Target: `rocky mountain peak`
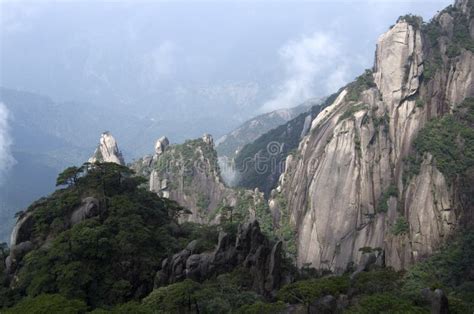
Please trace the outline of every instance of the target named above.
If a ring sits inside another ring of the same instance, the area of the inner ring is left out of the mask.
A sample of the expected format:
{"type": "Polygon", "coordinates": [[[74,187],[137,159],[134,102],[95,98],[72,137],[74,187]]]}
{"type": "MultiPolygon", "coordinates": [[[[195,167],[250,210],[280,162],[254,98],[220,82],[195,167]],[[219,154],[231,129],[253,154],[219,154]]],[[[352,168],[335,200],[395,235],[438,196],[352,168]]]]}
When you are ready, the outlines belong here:
{"type": "Polygon", "coordinates": [[[125,165],[125,163],[121,152],[118,147],[118,145],[115,139],[110,132],[106,131],[107,132],[102,133],[100,138],[98,147],[96,149],[93,155],[88,161],[92,163],[97,162],[110,162],[122,165],[125,165]]]}
{"type": "Polygon", "coordinates": [[[402,18],[388,31],[380,36],[377,43],[374,71],[374,81],[381,93],[385,103],[389,105],[397,105],[405,98],[415,94],[419,86],[419,79],[423,71],[423,51],[420,30],[402,18]]]}
{"type": "Polygon", "coordinates": [[[162,136],[156,141],[155,148],[155,156],[158,156],[162,154],[169,145],[169,141],[167,137],[166,136],[162,136]]]}
{"type": "Polygon", "coordinates": [[[213,146],[214,144],[213,138],[212,135],[205,133],[204,135],[203,133],[202,140],[208,145],[213,146]]]}

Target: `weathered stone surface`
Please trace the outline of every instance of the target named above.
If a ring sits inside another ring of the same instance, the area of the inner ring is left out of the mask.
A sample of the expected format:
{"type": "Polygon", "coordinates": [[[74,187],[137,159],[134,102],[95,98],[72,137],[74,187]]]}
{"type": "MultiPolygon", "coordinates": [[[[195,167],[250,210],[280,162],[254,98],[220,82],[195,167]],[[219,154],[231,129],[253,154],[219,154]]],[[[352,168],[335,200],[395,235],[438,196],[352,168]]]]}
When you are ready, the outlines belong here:
{"type": "Polygon", "coordinates": [[[70,218],[70,225],[74,225],[88,218],[90,218],[98,215],[99,213],[99,202],[96,198],[92,197],[87,197],[82,200],[81,204],[78,208],[74,210],[70,218]]]}
{"type": "Polygon", "coordinates": [[[428,288],[424,288],[426,289],[422,289],[421,294],[422,299],[431,306],[431,313],[434,314],[445,314],[449,313],[449,304],[448,299],[443,290],[439,289],[435,289],[434,291],[428,288]]]}
{"type": "Polygon", "coordinates": [[[98,146],[94,154],[89,160],[90,163],[99,162],[110,162],[122,165],[126,164],[125,163],[122,154],[119,149],[116,140],[109,132],[105,132],[101,134],[98,146]]]}
{"type": "Polygon", "coordinates": [[[206,133],[201,139],[193,140],[183,144],[169,146],[161,155],[156,155],[154,160],[146,171],[141,170],[141,175],[149,175],[149,184],[150,190],[165,198],[172,199],[189,210],[190,214],[183,215],[178,219],[182,222],[187,221],[199,223],[218,223],[221,215],[215,211],[222,206],[236,206],[239,200],[254,198],[254,203],[249,208],[249,218],[255,218],[255,208],[259,203],[264,201],[263,193],[256,191],[237,191],[226,186],[222,180],[214,151],[212,137],[206,133]]]}
{"type": "Polygon", "coordinates": [[[10,254],[5,261],[6,267],[6,272],[10,274],[14,272],[15,271],[19,261],[29,252],[35,247],[31,241],[25,241],[12,246],[11,245],[10,254]]]}
{"type": "Polygon", "coordinates": [[[24,241],[26,241],[31,238],[30,237],[33,230],[33,226],[34,222],[33,220],[32,213],[28,212],[19,217],[12,231],[12,233],[10,239],[10,246],[14,246],[24,241]]]}
{"type": "MultiPolygon", "coordinates": [[[[311,132],[301,140],[296,155],[287,157],[285,171],[280,177],[279,185],[269,201],[277,227],[281,220],[279,198],[286,201],[290,215],[289,224],[295,227],[297,236],[298,266],[309,263],[316,268],[327,268],[339,272],[344,271],[349,262],[353,262],[360,267],[365,263],[363,255],[358,249],[365,247],[383,248],[385,264],[401,270],[421,258],[432,253],[457,226],[453,189],[448,186],[442,173],[437,169],[430,156],[425,156],[419,173],[407,181],[405,159],[413,149],[413,142],[421,128],[432,118],[448,112],[465,98],[474,95],[472,79],[473,53],[462,48],[460,55],[450,59],[446,57],[430,80],[424,79],[425,61],[433,52],[423,44],[425,39],[419,28],[401,20],[378,39],[373,76],[375,86],[362,91],[357,100],[347,98],[348,89],[342,91],[331,106],[326,108],[312,121],[311,132]],[[393,227],[398,218],[408,221],[409,230],[406,234],[393,235],[393,227]],[[397,190],[396,196],[384,195],[389,188],[397,190]],[[359,109],[346,118],[345,113],[355,107],[359,109]]],[[[437,17],[443,30],[439,40],[442,54],[451,41],[452,16],[446,13],[437,17]]],[[[468,1],[457,1],[457,6],[465,7],[468,1]]]]}
{"type": "Polygon", "coordinates": [[[162,136],[156,141],[155,148],[155,157],[156,157],[162,154],[169,145],[169,141],[167,137],[166,136],[162,136]]]}
{"type": "Polygon", "coordinates": [[[208,145],[213,146],[214,144],[213,138],[212,135],[205,133],[202,137],[203,142],[207,144],[208,145]]]}
{"type": "Polygon", "coordinates": [[[213,252],[194,253],[195,241],[191,242],[185,249],[162,262],[161,270],[157,273],[155,281],[156,286],[159,286],[180,281],[189,278],[198,281],[202,281],[216,275],[230,271],[236,267],[241,266],[247,269],[252,276],[253,280],[252,288],[257,292],[266,295],[271,295],[280,286],[281,280],[281,273],[282,243],[278,242],[272,245],[261,232],[257,221],[255,221],[239,226],[236,240],[233,242],[228,234],[220,232],[218,243],[213,252]]]}

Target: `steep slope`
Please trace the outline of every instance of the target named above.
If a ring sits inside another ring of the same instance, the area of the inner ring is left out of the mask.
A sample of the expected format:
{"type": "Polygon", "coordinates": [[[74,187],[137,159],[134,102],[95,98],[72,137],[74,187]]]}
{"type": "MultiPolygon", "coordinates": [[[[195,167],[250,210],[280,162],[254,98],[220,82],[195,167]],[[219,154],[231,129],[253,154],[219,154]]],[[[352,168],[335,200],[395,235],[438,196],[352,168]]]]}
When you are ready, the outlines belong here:
{"type": "Polygon", "coordinates": [[[315,99],[310,99],[302,104],[292,108],[275,110],[271,112],[262,114],[245,122],[236,129],[220,138],[216,142],[216,150],[219,157],[223,157],[232,158],[236,156],[245,145],[252,142],[262,135],[278,126],[283,124],[299,115],[300,114],[309,110],[312,106],[320,104],[323,100],[315,99]]]}
{"type": "Polygon", "coordinates": [[[183,144],[167,145],[168,139],[160,138],[155,146],[155,155],[147,156],[135,162],[131,166],[137,173],[149,179],[149,189],[162,197],[174,200],[190,212],[181,216],[180,221],[187,221],[201,223],[217,223],[232,210],[237,215],[241,215],[243,220],[259,218],[265,231],[269,231],[271,227],[271,219],[268,206],[261,192],[239,189],[228,188],[222,180],[212,136],[204,134],[202,138],[187,141],[183,144]]]}
{"type": "Polygon", "coordinates": [[[430,119],[448,114],[465,106],[460,102],[474,94],[472,75],[474,64],[473,46],[474,24],[472,20],[472,1],[462,0],[447,8],[426,25],[416,16],[402,16],[393,27],[378,39],[374,70],[368,71],[340,92],[336,100],[313,120],[309,134],[301,140],[297,152],[287,158],[285,172],[280,178],[280,195],[276,195],[273,201],[275,215],[279,218],[281,210],[289,212],[290,220],[281,224],[291,223],[297,231],[298,265],[311,263],[313,267],[342,271],[352,262],[358,263],[362,257],[361,248],[383,248],[386,264],[400,269],[434,252],[458,226],[462,218],[473,206],[463,207],[459,202],[459,186],[454,182],[450,182],[440,170],[438,161],[427,152],[422,155],[423,160],[418,174],[409,176],[406,159],[413,154],[413,143],[419,132],[430,119]],[[282,198],[286,202],[287,208],[277,205],[282,198]]]}
{"type": "Polygon", "coordinates": [[[299,115],[287,122],[267,132],[259,137],[254,141],[244,146],[236,156],[234,165],[236,176],[236,181],[235,186],[251,189],[257,188],[262,191],[268,197],[271,190],[277,185],[278,179],[284,168],[284,160],[292,150],[296,149],[300,140],[308,131],[312,120],[320,111],[334,100],[335,94],[326,98],[324,102],[313,105],[310,110],[299,115]]]}
{"type": "MultiPolygon", "coordinates": [[[[69,185],[34,203],[20,216],[12,234],[11,249],[5,263],[8,278],[10,294],[19,296],[27,294],[32,297],[45,293],[60,293],[65,297],[84,300],[92,307],[121,302],[127,299],[145,296],[153,287],[153,279],[161,260],[180,248],[177,234],[172,233],[173,228],[177,226],[174,218],[181,209],[175,202],[161,198],[139,187],[141,179],[131,175],[130,169],[113,163],[86,165],[76,170],[76,180],[71,180],[69,185]]],[[[8,302],[14,302],[15,298],[11,298],[8,302]]]]}

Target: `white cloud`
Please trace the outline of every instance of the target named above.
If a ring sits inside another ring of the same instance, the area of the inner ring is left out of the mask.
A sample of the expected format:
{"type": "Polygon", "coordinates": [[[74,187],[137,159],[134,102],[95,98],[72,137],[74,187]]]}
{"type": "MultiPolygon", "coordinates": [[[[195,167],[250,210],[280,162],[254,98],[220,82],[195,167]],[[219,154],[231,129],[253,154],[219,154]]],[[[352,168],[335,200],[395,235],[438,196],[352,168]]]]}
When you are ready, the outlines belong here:
{"type": "Polygon", "coordinates": [[[12,142],[11,137],[9,131],[9,112],[6,106],[2,103],[0,103],[0,184],[1,184],[7,171],[14,165],[15,161],[11,153],[11,146],[12,142]]]}
{"type": "Polygon", "coordinates": [[[326,90],[327,94],[333,93],[346,84],[348,80],[348,68],[346,64],[342,64],[336,68],[335,69],[327,78],[325,83],[326,87],[326,90]]]}
{"type": "Polygon", "coordinates": [[[346,62],[341,50],[341,46],[330,34],[316,32],[309,36],[303,36],[298,40],[294,40],[289,42],[281,48],[279,52],[281,60],[284,66],[285,78],[278,87],[274,96],[264,104],[260,111],[268,111],[286,107],[295,106],[312,97],[325,95],[336,90],[344,84],[347,80],[347,69],[346,62]]]}

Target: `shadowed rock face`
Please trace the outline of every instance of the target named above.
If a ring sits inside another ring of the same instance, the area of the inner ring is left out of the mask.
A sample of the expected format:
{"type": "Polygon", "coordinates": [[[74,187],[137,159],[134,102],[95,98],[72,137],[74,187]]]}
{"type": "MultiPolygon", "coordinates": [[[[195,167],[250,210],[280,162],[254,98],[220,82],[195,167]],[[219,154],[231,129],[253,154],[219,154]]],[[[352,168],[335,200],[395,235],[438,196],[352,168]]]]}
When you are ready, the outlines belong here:
{"type": "MultiPolygon", "coordinates": [[[[41,238],[34,235],[35,218],[34,213],[35,208],[44,204],[45,200],[41,199],[30,206],[31,209],[18,218],[11,235],[10,253],[5,262],[7,268],[6,270],[8,274],[13,275],[22,259],[28,252],[41,247],[46,247],[50,242],[52,238],[51,237],[41,238]]],[[[100,211],[100,205],[98,200],[93,197],[87,197],[82,200],[80,205],[72,211],[68,219],[70,227],[82,221],[99,215],[100,211]]]]}
{"type": "MultiPolygon", "coordinates": [[[[354,98],[354,85],[349,85],[336,100],[313,120],[310,133],[301,140],[297,154],[287,159],[285,172],[280,178],[280,185],[273,194],[280,192],[287,202],[292,224],[297,230],[298,264],[312,263],[312,267],[343,271],[351,260],[359,264],[362,254],[359,249],[365,247],[385,249],[386,264],[397,269],[403,268],[424,256],[431,254],[456,227],[459,218],[456,213],[456,197],[430,155],[426,154],[419,173],[404,183],[404,175],[408,178],[404,160],[411,152],[414,139],[430,118],[449,113],[465,98],[473,96],[472,72],[474,68],[474,54],[469,50],[461,49],[459,55],[450,58],[444,53],[453,39],[449,36],[451,13],[444,12],[435,18],[441,28],[437,44],[442,57],[437,69],[428,77],[426,66],[433,58],[434,49],[428,41],[427,35],[417,26],[402,20],[378,39],[374,69],[371,75],[373,83],[366,86],[354,98]],[[398,218],[405,219],[409,230],[401,234],[394,234],[393,229],[398,218]],[[381,201],[386,209],[379,209],[381,201]],[[387,194],[390,188],[397,192],[387,194]]],[[[467,1],[457,1],[456,6],[458,14],[462,8],[472,27],[467,1]]]]}
{"type": "Polygon", "coordinates": [[[125,163],[122,154],[119,149],[116,141],[114,137],[108,132],[103,132],[100,138],[99,144],[93,156],[89,160],[90,163],[99,162],[110,162],[115,163],[121,165],[125,165],[125,163]]]}
{"type": "Polygon", "coordinates": [[[239,226],[237,235],[235,241],[231,241],[230,235],[220,232],[218,244],[213,252],[195,253],[196,241],[192,241],[184,250],[163,261],[161,270],[157,273],[155,281],[156,286],[161,286],[181,281],[188,278],[201,282],[216,275],[231,271],[239,265],[249,271],[253,278],[252,289],[257,292],[264,295],[271,295],[274,291],[280,287],[282,275],[281,263],[282,253],[282,243],[280,241],[272,245],[265,236],[261,233],[259,225],[257,221],[256,221],[239,226]]]}

